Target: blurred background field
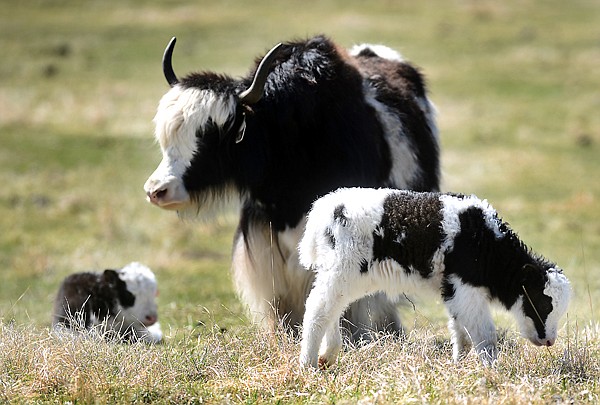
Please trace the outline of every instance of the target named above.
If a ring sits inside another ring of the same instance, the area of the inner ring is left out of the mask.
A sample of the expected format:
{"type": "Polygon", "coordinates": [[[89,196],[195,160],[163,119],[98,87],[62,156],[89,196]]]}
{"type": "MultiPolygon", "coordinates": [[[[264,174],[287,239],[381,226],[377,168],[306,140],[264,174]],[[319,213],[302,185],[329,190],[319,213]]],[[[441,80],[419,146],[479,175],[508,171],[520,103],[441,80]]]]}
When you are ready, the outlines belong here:
{"type": "MultiPolygon", "coordinates": [[[[600,321],[600,106],[600,3],[594,0],[550,1],[327,1],[120,1],[0,1],[0,322],[48,328],[54,295],[64,275],[77,271],[120,267],[131,261],[141,261],[155,270],[160,286],[159,308],[162,326],[174,340],[183,333],[201,333],[204,324],[235,331],[249,325],[243,308],[234,294],[229,272],[230,245],[238,215],[233,208],[211,219],[184,223],[174,215],[146,204],[142,185],[161,159],[159,149],[154,142],[152,120],[159,99],[168,88],[159,65],[165,45],[172,36],[179,37],[173,65],[179,74],[196,70],[212,70],[238,76],[246,73],[254,58],[283,40],[325,33],[344,46],[365,42],[387,44],[421,67],[438,110],[442,148],[443,190],[477,194],[488,199],[532,248],[562,266],[573,283],[574,297],[569,312],[569,322],[584,324],[600,321]]],[[[408,326],[431,324],[444,338],[445,315],[442,306],[415,298],[415,307],[402,308],[408,326]]]]}

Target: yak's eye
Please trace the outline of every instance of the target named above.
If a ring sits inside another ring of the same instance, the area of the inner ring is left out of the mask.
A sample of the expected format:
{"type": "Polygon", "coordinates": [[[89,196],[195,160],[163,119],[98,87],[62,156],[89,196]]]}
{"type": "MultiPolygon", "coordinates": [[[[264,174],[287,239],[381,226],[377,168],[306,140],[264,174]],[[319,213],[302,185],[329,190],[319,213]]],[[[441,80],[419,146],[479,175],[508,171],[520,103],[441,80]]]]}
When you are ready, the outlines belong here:
{"type": "Polygon", "coordinates": [[[540,314],[547,315],[552,312],[553,309],[552,300],[550,297],[543,295],[540,298],[536,308],[540,314]]]}

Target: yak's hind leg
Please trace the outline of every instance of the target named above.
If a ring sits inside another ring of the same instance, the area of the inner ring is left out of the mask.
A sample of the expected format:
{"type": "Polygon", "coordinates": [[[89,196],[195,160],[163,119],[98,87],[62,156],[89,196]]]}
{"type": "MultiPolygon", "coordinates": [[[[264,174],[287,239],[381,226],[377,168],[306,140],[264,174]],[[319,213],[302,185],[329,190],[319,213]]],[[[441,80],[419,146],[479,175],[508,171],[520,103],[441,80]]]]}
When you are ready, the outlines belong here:
{"type": "Polygon", "coordinates": [[[339,327],[339,319],[348,305],[365,294],[360,288],[356,288],[357,279],[346,274],[341,274],[338,269],[317,273],[315,284],[308,297],[303,323],[300,362],[301,366],[311,366],[315,368],[333,364],[341,346],[341,337],[339,327]]]}
{"type": "Polygon", "coordinates": [[[342,337],[340,327],[340,322],[339,318],[335,318],[329,325],[326,330],[319,349],[318,364],[320,368],[326,368],[334,364],[339,353],[342,347],[342,337]]]}

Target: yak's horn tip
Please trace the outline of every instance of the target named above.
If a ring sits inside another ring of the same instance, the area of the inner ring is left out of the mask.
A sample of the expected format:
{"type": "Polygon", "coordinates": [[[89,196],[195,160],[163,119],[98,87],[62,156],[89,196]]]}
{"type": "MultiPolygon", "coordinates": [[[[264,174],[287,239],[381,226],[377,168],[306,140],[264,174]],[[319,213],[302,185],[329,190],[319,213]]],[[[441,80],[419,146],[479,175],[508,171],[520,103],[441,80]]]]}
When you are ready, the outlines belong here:
{"type": "Polygon", "coordinates": [[[267,78],[269,69],[277,56],[277,52],[282,45],[282,43],[278,43],[265,55],[259,64],[252,83],[250,87],[239,95],[241,102],[248,104],[253,104],[259,101],[262,97],[262,95],[267,78]]]}
{"type": "Polygon", "coordinates": [[[165,50],[163,57],[162,64],[163,68],[163,72],[168,83],[172,87],[180,82],[179,81],[173,70],[172,65],[172,55],[174,47],[176,41],[176,37],[174,35],[169,42],[165,50]]]}

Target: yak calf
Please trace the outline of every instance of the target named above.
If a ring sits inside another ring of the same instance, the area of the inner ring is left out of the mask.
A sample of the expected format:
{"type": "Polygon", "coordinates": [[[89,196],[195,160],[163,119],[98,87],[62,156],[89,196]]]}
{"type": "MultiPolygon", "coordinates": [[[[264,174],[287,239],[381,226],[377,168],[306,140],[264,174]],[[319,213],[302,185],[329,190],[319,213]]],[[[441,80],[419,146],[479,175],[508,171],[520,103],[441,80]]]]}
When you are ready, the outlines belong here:
{"type": "Polygon", "coordinates": [[[151,343],[159,343],[162,339],[162,332],[158,322],[157,307],[155,299],[158,291],[155,275],[149,268],[137,262],[133,262],[119,270],[108,269],[101,273],[93,272],[85,272],[72,274],[64,279],[56,296],[53,319],[53,327],[58,330],[71,330],[99,328],[104,336],[131,342],[139,340],[151,343]]]}
{"type": "Polygon", "coordinates": [[[307,300],[302,333],[301,364],[315,367],[333,363],[341,347],[339,318],[349,304],[367,295],[384,291],[391,299],[403,293],[427,289],[439,291],[448,312],[454,360],[458,361],[463,350],[472,344],[484,364],[491,365],[497,358],[497,333],[489,308],[490,303],[497,302],[514,315],[522,335],[536,345],[551,346],[556,341],[559,319],[566,311],[570,295],[569,282],[558,266],[531,252],[488,203],[473,196],[437,193],[423,193],[386,189],[368,189],[353,188],[337,190],[316,201],[309,214],[304,236],[299,245],[300,261],[304,266],[316,272],[316,280],[307,300]]]}

